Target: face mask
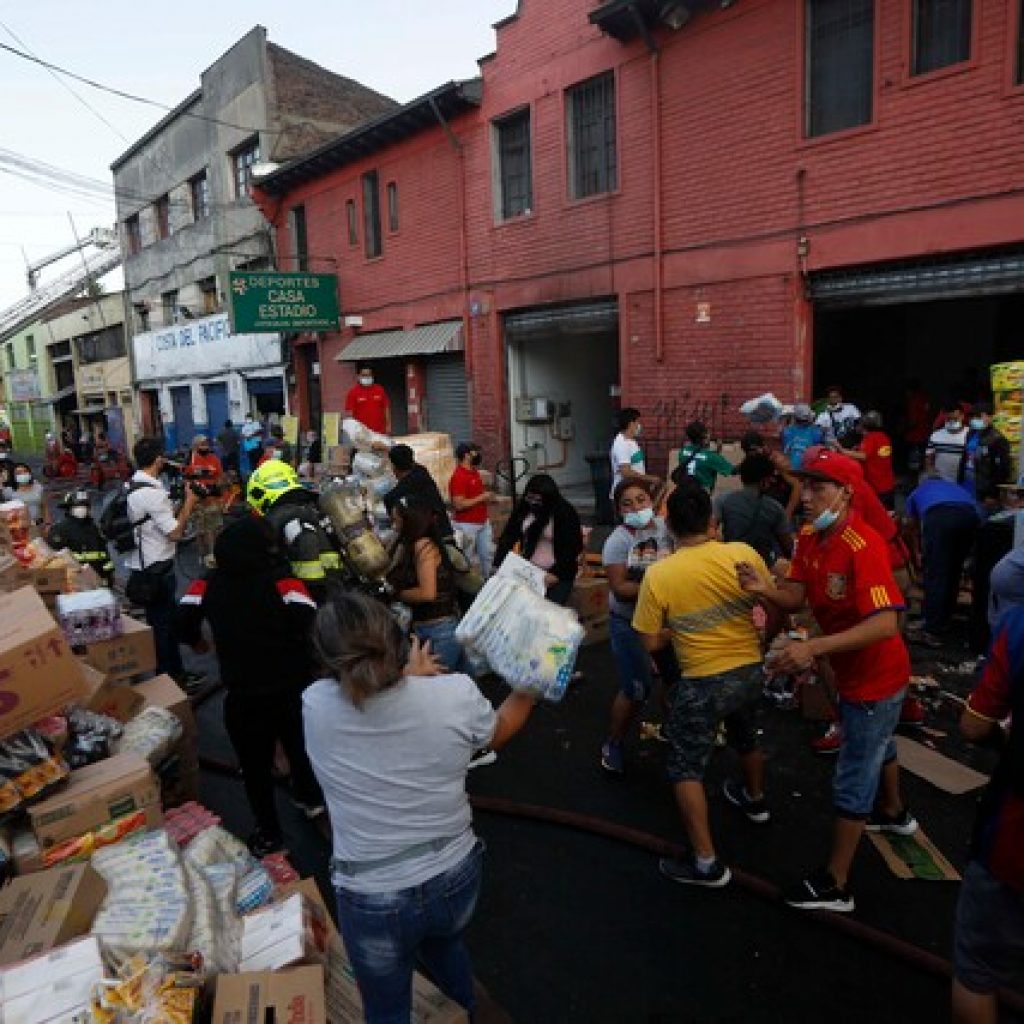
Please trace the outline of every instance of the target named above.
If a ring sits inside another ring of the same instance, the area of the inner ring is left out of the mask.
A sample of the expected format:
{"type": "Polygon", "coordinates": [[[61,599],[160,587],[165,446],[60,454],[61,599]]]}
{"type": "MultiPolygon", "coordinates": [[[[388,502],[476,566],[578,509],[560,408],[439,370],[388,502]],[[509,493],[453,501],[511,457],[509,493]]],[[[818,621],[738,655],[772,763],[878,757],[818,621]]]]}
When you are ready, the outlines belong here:
{"type": "Polygon", "coordinates": [[[360,384],[363,386],[368,387],[372,386],[374,382],[374,378],[371,376],[361,376],[360,379],[360,384]]]}
{"type": "Polygon", "coordinates": [[[970,422],[970,426],[972,430],[979,431],[985,429],[985,421],[980,418],[972,418],[970,422]]]}
{"type": "Polygon", "coordinates": [[[71,517],[82,520],[89,517],[89,509],[84,506],[74,506],[68,511],[71,517]]]}
{"type": "Polygon", "coordinates": [[[642,529],[648,526],[652,522],[654,515],[654,511],[651,507],[627,513],[623,517],[623,521],[626,526],[637,529],[642,529]]]}
{"type": "Polygon", "coordinates": [[[479,467],[482,463],[483,459],[481,454],[477,453],[471,456],[471,465],[475,467],[479,467]]]}
{"type": "Polygon", "coordinates": [[[283,455],[282,451],[276,448],[271,454],[271,459],[278,460],[282,459],[283,455]]]}
{"type": "Polygon", "coordinates": [[[20,485],[26,485],[31,484],[32,480],[32,476],[29,474],[16,474],[15,478],[16,482],[20,485]]]}
{"type": "Polygon", "coordinates": [[[635,435],[637,437],[641,436],[643,432],[642,424],[638,424],[636,428],[635,435]]]}
{"type": "Polygon", "coordinates": [[[952,433],[956,433],[960,431],[963,425],[961,420],[946,420],[946,429],[952,433]]]}
{"type": "Polygon", "coordinates": [[[524,499],[525,504],[532,509],[540,509],[543,505],[543,500],[540,496],[534,495],[526,495],[524,499]]]}
{"type": "Polygon", "coordinates": [[[822,532],[832,527],[838,521],[840,513],[836,510],[828,509],[820,513],[811,524],[812,529],[817,532],[822,532]]]}

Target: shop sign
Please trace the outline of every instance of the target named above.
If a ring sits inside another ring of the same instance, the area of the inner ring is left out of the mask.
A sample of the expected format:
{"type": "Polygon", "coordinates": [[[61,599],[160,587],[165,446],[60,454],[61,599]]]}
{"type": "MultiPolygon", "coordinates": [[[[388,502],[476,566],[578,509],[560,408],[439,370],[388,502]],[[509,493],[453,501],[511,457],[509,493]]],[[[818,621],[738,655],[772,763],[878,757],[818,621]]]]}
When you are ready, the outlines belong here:
{"type": "Polygon", "coordinates": [[[234,331],[238,333],[259,333],[330,331],[339,329],[338,277],[334,274],[282,273],[274,272],[236,272],[230,273],[231,312],[234,331]]]}
{"type": "Polygon", "coordinates": [[[41,395],[40,386],[37,372],[33,369],[9,370],[6,375],[9,389],[9,400],[13,402],[31,402],[40,399],[41,395]]]}

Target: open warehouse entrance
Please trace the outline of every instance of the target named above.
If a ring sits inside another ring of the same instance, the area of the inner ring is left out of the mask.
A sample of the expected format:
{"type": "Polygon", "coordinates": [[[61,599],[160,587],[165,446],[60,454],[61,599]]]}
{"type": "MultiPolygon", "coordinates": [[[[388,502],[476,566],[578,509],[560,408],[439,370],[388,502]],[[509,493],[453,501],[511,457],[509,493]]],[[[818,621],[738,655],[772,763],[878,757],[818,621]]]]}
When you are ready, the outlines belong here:
{"type": "Polygon", "coordinates": [[[1023,249],[1008,253],[964,256],[940,261],[838,271],[811,277],[811,294],[814,306],[814,398],[820,398],[831,383],[843,386],[845,397],[865,411],[873,407],[881,411],[899,452],[906,411],[906,394],[911,384],[919,383],[929,397],[934,414],[951,398],[964,401],[984,400],[990,396],[989,365],[1024,358],[1024,253],[1023,249]]]}

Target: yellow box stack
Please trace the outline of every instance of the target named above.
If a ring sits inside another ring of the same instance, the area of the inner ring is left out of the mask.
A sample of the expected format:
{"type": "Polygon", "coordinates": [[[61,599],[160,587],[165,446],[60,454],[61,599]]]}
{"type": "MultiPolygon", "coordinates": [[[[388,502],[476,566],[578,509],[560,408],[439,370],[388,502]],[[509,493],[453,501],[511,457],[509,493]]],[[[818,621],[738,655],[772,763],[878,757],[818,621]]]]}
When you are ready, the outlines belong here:
{"type": "Polygon", "coordinates": [[[1024,361],[1014,361],[992,365],[990,369],[994,411],[993,424],[1009,441],[1014,463],[1014,479],[1018,479],[1020,472],[1020,455],[1022,432],[1022,413],[1024,413],[1024,361]]]}

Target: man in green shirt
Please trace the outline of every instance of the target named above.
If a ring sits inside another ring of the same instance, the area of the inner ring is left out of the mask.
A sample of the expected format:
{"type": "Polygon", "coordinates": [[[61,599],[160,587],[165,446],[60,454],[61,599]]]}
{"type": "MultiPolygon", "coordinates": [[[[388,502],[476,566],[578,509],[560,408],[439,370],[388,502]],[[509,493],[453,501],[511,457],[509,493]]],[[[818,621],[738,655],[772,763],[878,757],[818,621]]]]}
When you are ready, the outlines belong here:
{"type": "Polygon", "coordinates": [[[709,448],[709,435],[706,425],[699,421],[693,421],[686,428],[687,442],[679,453],[679,468],[682,472],[694,477],[703,488],[709,492],[713,492],[716,480],[719,475],[726,476],[732,475],[738,470],[719,453],[709,448]]]}

